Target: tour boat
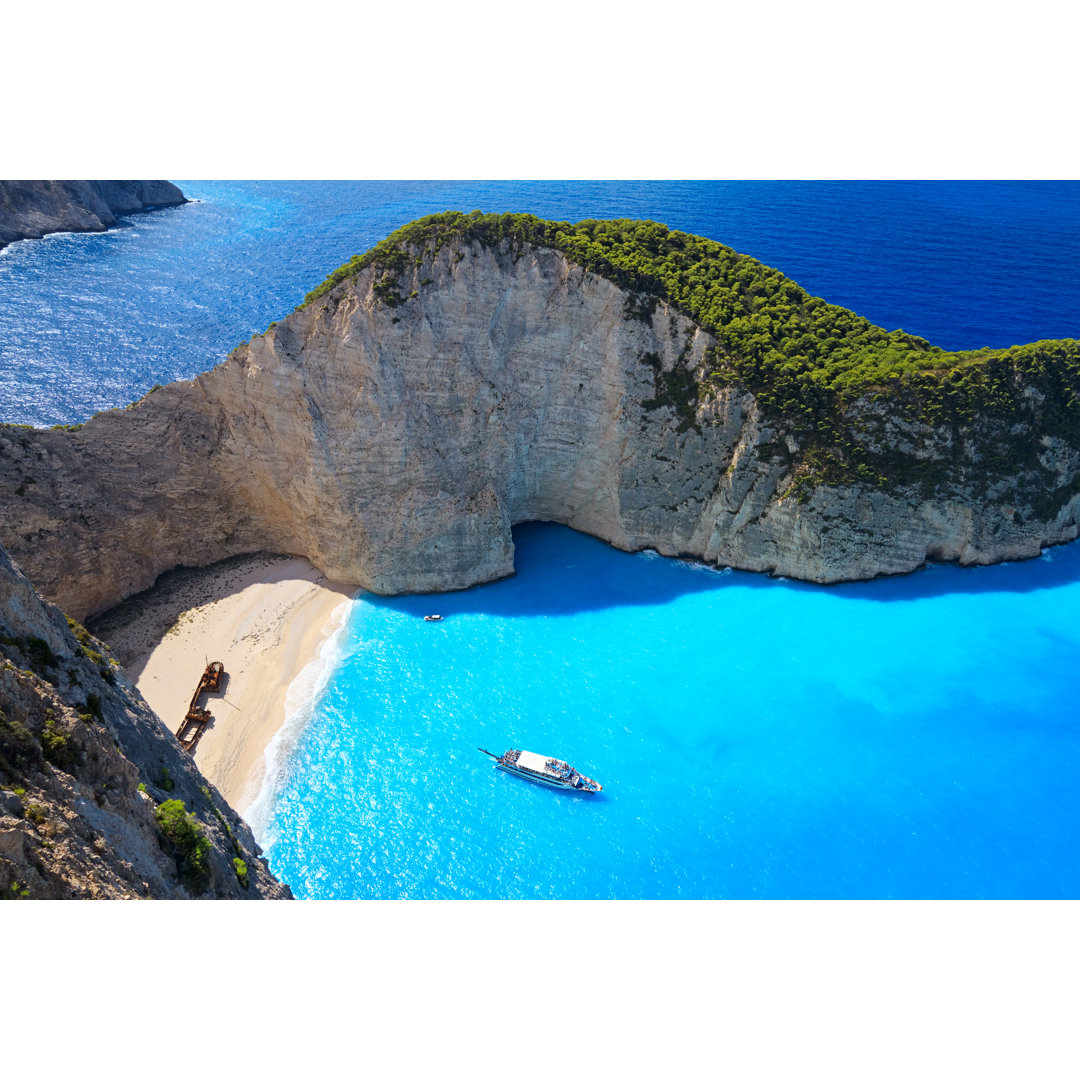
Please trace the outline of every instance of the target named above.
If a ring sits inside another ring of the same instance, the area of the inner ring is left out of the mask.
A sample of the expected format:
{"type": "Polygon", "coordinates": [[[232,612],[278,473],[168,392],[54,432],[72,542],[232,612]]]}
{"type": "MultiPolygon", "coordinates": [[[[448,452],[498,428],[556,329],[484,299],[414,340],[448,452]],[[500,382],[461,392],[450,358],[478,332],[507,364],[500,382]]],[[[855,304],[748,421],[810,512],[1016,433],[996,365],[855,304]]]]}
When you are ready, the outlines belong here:
{"type": "Polygon", "coordinates": [[[496,767],[513,774],[543,785],[562,789],[586,792],[598,792],[602,790],[601,784],[579,773],[566,762],[524,750],[510,749],[500,757],[482,748],[478,749],[496,759],[496,767]]]}
{"type": "Polygon", "coordinates": [[[424,616],[424,621],[435,622],[442,621],[443,616],[440,614],[429,614],[424,616]]]}

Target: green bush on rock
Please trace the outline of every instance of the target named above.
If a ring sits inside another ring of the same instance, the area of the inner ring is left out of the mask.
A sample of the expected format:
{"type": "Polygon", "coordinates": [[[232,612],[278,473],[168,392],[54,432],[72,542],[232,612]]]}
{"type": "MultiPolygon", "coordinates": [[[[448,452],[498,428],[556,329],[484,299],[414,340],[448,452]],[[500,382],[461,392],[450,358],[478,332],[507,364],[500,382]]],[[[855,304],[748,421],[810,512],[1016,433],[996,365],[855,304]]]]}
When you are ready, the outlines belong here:
{"type": "Polygon", "coordinates": [[[41,744],[45,760],[71,775],[78,764],[79,756],[77,749],[68,736],[56,723],[54,719],[48,719],[39,735],[39,740],[41,744]]]}
{"type": "Polygon", "coordinates": [[[209,881],[209,869],[207,859],[211,844],[204,834],[202,826],[193,815],[187,812],[182,801],[176,798],[160,803],[153,812],[167,846],[177,863],[178,872],[185,883],[197,890],[202,890],[209,881]]]}

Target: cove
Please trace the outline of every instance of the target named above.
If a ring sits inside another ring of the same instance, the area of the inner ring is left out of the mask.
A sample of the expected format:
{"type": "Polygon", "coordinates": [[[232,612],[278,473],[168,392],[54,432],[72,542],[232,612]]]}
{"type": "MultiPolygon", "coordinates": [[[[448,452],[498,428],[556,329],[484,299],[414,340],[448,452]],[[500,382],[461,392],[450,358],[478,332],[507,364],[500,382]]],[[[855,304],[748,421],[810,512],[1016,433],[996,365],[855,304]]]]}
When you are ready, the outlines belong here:
{"type": "Polygon", "coordinates": [[[560,526],[537,524],[515,528],[517,576],[460,593],[386,598],[363,594],[354,601],[320,690],[297,717],[253,824],[274,872],[302,898],[1065,898],[1078,896],[1078,740],[1072,678],[1080,637],[1074,618],[1080,596],[1080,544],[1057,548],[1029,562],[981,568],[934,566],[908,577],[827,588],[617,551],[560,526]],[[561,757],[605,785],[599,797],[553,792],[496,771],[480,747],[499,753],[513,746],[561,757]]]}

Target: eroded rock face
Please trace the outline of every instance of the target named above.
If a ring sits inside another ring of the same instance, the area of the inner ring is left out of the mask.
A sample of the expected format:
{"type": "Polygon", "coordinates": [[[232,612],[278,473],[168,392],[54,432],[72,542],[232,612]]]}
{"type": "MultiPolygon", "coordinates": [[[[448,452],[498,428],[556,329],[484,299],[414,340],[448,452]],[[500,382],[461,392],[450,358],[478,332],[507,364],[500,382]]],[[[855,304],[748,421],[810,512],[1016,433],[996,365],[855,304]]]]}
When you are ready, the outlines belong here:
{"type": "MultiPolygon", "coordinates": [[[[131,408],[102,414],[76,432],[0,429],[0,538],[47,596],[80,619],[110,606],[176,565],[203,565],[236,553],[269,550],[305,556],[332,578],[384,593],[460,589],[513,571],[512,525],[529,520],[558,521],[629,550],[645,549],[825,583],[909,571],[932,557],[975,563],[1033,555],[1042,545],[1075,539],[1080,498],[1063,495],[1049,515],[1031,508],[1061,476],[1076,475],[1075,452],[1055,446],[998,499],[963,479],[928,496],[917,488],[820,487],[801,503],[791,495],[793,444],[770,426],[750,393],[730,388],[700,402],[672,396],[673,375],[698,369],[711,336],[661,302],[647,315],[623,290],[548,249],[496,250],[457,241],[415,264],[389,292],[371,267],[245,345],[210,373],[162,388],[131,408]]],[[[935,432],[879,429],[866,438],[909,440],[912,454],[933,453],[935,432]]],[[[989,427],[975,442],[1008,437],[989,427]]]]}
{"type": "Polygon", "coordinates": [[[102,231],[116,224],[116,215],[136,212],[152,207],[178,205],[187,201],[178,187],[162,180],[88,181],[70,181],[0,181],[0,248],[16,240],[40,238],[49,233],[64,231],[102,231]]]}
{"type": "Polygon", "coordinates": [[[291,892],[271,875],[250,831],[177,744],[100,642],[88,637],[77,641],[61,612],[43,601],[0,547],[0,895],[38,899],[107,898],[288,898],[291,892]],[[209,842],[198,872],[155,821],[155,807],[178,799],[209,842]]]}

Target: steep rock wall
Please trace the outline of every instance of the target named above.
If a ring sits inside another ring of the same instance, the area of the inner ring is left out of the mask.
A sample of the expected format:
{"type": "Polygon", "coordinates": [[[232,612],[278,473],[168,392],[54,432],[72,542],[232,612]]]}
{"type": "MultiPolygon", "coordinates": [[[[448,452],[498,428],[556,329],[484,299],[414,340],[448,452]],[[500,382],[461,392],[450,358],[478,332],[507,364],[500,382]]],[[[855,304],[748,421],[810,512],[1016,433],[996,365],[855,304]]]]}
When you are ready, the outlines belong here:
{"type": "Polygon", "coordinates": [[[287,898],[291,893],[272,876],[250,831],[177,744],[102,645],[77,627],[84,640],[77,640],[61,612],[44,601],[0,547],[0,896],[39,899],[102,898],[287,898]],[[155,819],[156,806],[178,799],[208,843],[198,874],[155,819]]]}
{"type": "MultiPolygon", "coordinates": [[[[330,577],[384,593],[457,589],[513,572],[512,524],[530,520],[558,521],[632,551],[644,548],[825,583],[909,571],[931,558],[977,563],[1037,554],[1041,545],[1075,539],[1080,501],[1065,482],[1080,466],[1073,451],[1056,447],[993,499],[978,482],[978,455],[1009,434],[989,427],[970,436],[971,477],[926,492],[918,483],[883,491],[856,486],[816,488],[802,503],[791,496],[793,444],[772,428],[750,393],[730,388],[699,401],[671,391],[691,384],[711,336],[660,301],[651,307],[551,249],[526,246],[517,252],[457,242],[421,259],[392,282],[370,267],[254,339],[209,373],[155,391],[132,408],[102,414],[76,432],[0,429],[0,538],[45,593],[77,618],[92,614],[149,585],[165,569],[262,549],[305,555],[330,577]]],[[[864,438],[933,458],[936,434],[876,426],[864,438]]]]}
{"type": "Polygon", "coordinates": [[[178,187],[166,181],[156,180],[69,181],[0,181],[0,248],[16,240],[40,238],[47,234],[62,231],[102,231],[116,225],[116,214],[126,214],[154,207],[178,205],[187,201],[178,187]]]}

